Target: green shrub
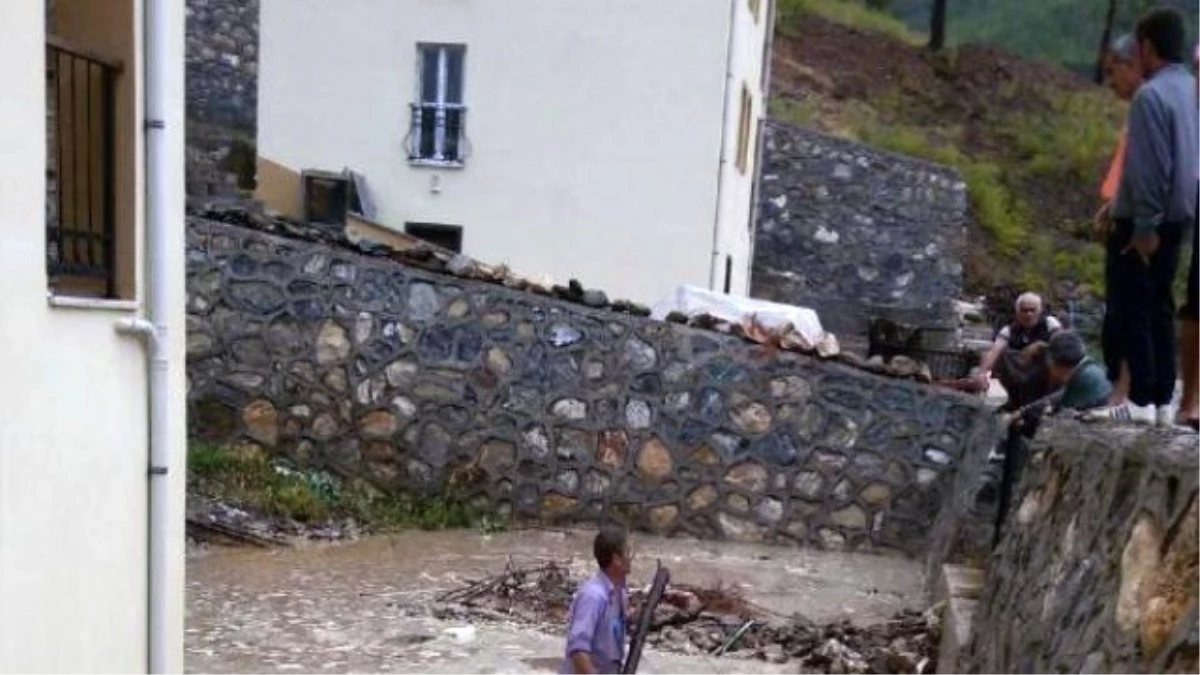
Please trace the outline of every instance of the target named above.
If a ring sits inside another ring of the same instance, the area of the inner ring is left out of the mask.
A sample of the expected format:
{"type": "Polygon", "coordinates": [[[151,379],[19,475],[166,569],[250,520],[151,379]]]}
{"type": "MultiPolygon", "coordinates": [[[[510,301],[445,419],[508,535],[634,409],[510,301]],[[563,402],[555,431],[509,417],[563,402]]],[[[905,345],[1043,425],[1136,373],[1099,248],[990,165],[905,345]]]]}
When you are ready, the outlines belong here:
{"type": "Polygon", "coordinates": [[[1065,178],[1090,184],[1099,182],[1102,170],[1111,157],[1122,124],[1123,109],[1112,102],[1110,94],[1100,91],[1045,94],[1050,106],[1041,112],[1017,114],[1005,122],[1004,130],[1018,156],[1017,165],[1036,178],[1065,178]]]}
{"type": "Polygon", "coordinates": [[[345,484],[323,471],[299,471],[275,464],[260,456],[240,456],[221,447],[204,444],[192,444],[188,452],[189,490],[245,508],[303,522],[321,522],[333,517],[351,517],[377,531],[417,528],[429,530],[476,527],[488,533],[502,529],[505,523],[471,507],[457,494],[418,496],[403,494],[383,493],[364,483],[345,484]]]}
{"type": "MultiPolygon", "coordinates": [[[[873,32],[886,34],[910,44],[919,45],[926,43],[925,37],[911,30],[903,21],[872,7],[860,0],[779,0],[777,11],[777,29],[789,34],[795,34],[795,24],[800,15],[807,14],[816,14],[834,22],[873,32]]],[[[878,5],[878,0],[867,0],[878,5]]]]}

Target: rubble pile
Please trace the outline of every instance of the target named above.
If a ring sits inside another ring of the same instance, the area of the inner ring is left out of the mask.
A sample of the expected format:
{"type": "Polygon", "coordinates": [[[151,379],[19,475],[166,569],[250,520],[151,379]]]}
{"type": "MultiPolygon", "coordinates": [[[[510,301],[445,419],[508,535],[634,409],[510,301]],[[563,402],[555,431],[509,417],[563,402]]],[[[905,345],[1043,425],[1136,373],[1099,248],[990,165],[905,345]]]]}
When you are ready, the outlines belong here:
{"type": "Polygon", "coordinates": [[[319,523],[302,523],[294,519],[268,515],[236,507],[224,501],[190,493],[187,498],[186,530],[189,541],[194,544],[210,544],[240,546],[250,545],[263,548],[293,545],[299,541],[322,541],[335,542],[357,540],[362,534],[362,527],[352,519],[319,523]]]}
{"type": "MultiPolygon", "coordinates": [[[[845,620],[819,625],[799,615],[784,618],[746,600],[736,588],[719,587],[705,588],[672,582],[655,608],[647,643],[660,649],[685,653],[760,659],[776,663],[794,663],[804,672],[845,673],[930,673],[935,669],[940,632],[938,612],[905,610],[886,622],[862,627],[845,620]]],[[[572,573],[570,562],[545,562],[519,567],[510,561],[503,572],[439,595],[430,611],[439,618],[529,624],[559,629],[566,623],[572,595],[582,578],[572,573]]],[[[632,633],[650,588],[631,589],[628,630],[632,633]]]]}

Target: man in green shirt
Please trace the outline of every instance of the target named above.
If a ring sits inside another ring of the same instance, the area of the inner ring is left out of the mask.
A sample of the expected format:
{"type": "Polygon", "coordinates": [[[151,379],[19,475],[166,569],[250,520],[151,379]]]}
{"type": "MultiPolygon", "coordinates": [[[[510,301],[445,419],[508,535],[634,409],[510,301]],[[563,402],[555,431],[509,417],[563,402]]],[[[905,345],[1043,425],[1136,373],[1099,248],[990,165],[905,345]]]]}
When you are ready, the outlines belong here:
{"type": "Polygon", "coordinates": [[[1087,356],[1085,345],[1078,334],[1072,331],[1059,331],[1050,338],[1046,351],[1049,380],[1058,390],[1025,406],[1016,412],[1010,422],[1020,420],[1020,426],[1026,426],[1047,412],[1053,413],[1063,410],[1085,411],[1104,407],[1112,390],[1105,368],[1087,356]]]}

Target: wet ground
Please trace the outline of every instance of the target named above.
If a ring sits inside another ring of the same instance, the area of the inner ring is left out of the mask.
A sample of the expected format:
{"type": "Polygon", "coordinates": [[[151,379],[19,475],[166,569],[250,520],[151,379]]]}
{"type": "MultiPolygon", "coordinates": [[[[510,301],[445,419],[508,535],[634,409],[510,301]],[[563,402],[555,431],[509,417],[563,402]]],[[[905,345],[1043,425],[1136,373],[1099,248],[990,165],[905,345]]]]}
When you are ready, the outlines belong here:
{"type": "MultiPolygon", "coordinates": [[[[436,594],[502,570],[510,557],[520,564],[539,559],[572,560],[580,575],[590,572],[591,531],[528,530],[484,536],[474,532],[411,532],[343,545],[288,549],[203,549],[188,558],[186,665],[188,672],[480,672],[555,672],[561,656],[562,636],[515,624],[446,622],[423,614],[436,594]]],[[[799,613],[817,622],[845,617],[863,625],[884,620],[900,609],[922,607],[920,564],[898,558],[732,543],[637,537],[634,583],[648,583],[657,557],[671,569],[673,581],[701,586],[736,585],[749,600],[779,614],[799,613]]],[[[757,661],[658,652],[647,649],[639,672],[785,672],[788,668],[757,661]]]]}

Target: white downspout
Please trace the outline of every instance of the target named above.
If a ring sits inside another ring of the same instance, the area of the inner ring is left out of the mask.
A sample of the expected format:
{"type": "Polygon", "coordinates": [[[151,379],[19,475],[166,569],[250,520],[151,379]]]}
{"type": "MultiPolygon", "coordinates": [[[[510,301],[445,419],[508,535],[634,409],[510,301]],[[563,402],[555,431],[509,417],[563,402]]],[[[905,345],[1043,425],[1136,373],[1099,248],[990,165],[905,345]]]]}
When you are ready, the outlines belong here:
{"type": "Polygon", "coordinates": [[[143,0],[145,159],[145,225],[148,266],[148,318],[153,330],[148,343],[149,354],[150,438],[149,457],[148,664],[150,673],[166,673],[171,666],[170,621],[172,596],[168,589],[171,555],[169,546],[171,525],[170,476],[171,467],[170,404],[170,351],[169,318],[172,310],[168,288],[170,284],[171,238],[168,231],[172,218],[182,218],[183,214],[169,214],[171,175],[182,168],[168,166],[169,152],[166,125],[168,87],[171,67],[168,63],[170,29],[168,0],[143,0]]]}
{"type": "Polygon", "coordinates": [[[717,276],[720,265],[719,236],[721,218],[726,198],[724,187],[724,175],[727,163],[727,144],[729,124],[729,99],[734,75],[732,65],[733,48],[739,0],[730,0],[730,12],[725,55],[725,75],[723,88],[721,125],[715,210],[711,244],[709,290],[717,290],[717,276]]]}

